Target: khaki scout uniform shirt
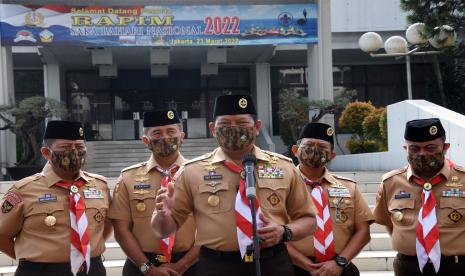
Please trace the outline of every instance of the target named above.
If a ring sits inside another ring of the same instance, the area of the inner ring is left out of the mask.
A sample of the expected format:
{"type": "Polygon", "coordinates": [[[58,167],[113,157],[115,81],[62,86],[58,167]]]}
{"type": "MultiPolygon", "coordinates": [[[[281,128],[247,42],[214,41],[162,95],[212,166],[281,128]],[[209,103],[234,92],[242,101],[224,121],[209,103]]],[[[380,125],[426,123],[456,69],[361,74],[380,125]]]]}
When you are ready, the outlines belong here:
{"type": "MultiPolygon", "coordinates": [[[[205,246],[211,249],[222,251],[235,251],[239,250],[237,239],[235,211],[235,201],[239,186],[240,176],[221,163],[228,158],[220,147],[212,152],[185,163],[183,169],[175,177],[175,201],[172,216],[178,227],[184,223],[189,213],[193,212],[197,227],[197,244],[205,246]],[[211,196],[216,197],[216,200],[212,200],[211,196]]],[[[254,153],[258,161],[257,168],[258,185],[257,194],[263,214],[278,224],[285,224],[302,217],[314,216],[313,205],[301,177],[290,159],[281,155],[264,151],[255,146],[254,153]]]]}
{"type": "MultiPolygon", "coordinates": [[[[422,186],[414,183],[411,178],[413,173],[409,167],[392,171],[383,176],[383,180],[378,193],[374,214],[376,222],[393,228],[392,237],[392,243],[393,249],[403,254],[412,256],[416,254],[416,231],[419,211],[422,205],[421,200],[422,186]]],[[[461,255],[465,255],[465,168],[456,166],[452,169],[447,162],[439,173],[442,174],[446,180],[433,186],[432,190],[435,196],[436,202],[436,213],[439,230],[439,237],[441,248],[441,253],[446,256],[461,255]]]]}
{"type": "MultiPolygon", "coordinates": [[[[151,217],[155,210],[155,199],[157,191],[161,188],[162,174],[155,168],[158,164],[153,156],[147,161],[124,169],[116,185],[112,202],[109,213],[109,218],[123,220],[131,222],[131,232],[138,242],[144,252],[163,254],[159,245],[159,240],[155,235],[151,227],[151,217]],[[145,205],[145,210],[139,209],[145,205]]],[[[191,214],[185,223],[176,234],[173,252],[183,252],[187,251],[193,246],[195,239],[195,222],[191,214]]],[[[174,164],[181,166],[185,160],[180,153],[174,164]]]]}
{"type": "MultiPolygon", "coordinates": [[[[331,174],[326,168],[320,182],[328,201],[330,212],[330,216],[333,223],[333,230],[336,254],[340,254],[347,244],[353,235],[355,230],[355,224],[363,222],[368,222],[371,224],[374,220],[372,213],[354,181],[346,178],[331,174]],[[336,212],[339,212],[339,219],[336,218],[336,212]]],[[[315,257],[313,241],[313,235],[302,240],[291,243],[297,250],[306,256],[311,257],[315,257]]],[[[312,188],[307,185],[308,192],[311,194],[312,188]]]]}
{"type": "MultiPolygon", "coordinates": [[[[15,237],[14,247],[17,259],[36,262],[57,263],[70,262],[70,233],[69,190],[53,185],[62,180],[52,169],[51,165],[47,163],[41,172],[17,182],[8,190],[20,197],[22,201],[6,213],[0,213],[0,234],[15,237]],[[49,214],[56,218],[56,224],[52,226],[47,226],[44,221],[49,214]]],[[[81,171],[79,177],[85,180],[85,185],[80,188],[79,192],[85,201],[90,239],[91,257],[97,257],[105,251],[105,241],[103,235],[105,220],[110,200],[106,177],[81,171]],[[101,192],[96,198],[86,198],[85,191],[94,189],[101,192]]]]}

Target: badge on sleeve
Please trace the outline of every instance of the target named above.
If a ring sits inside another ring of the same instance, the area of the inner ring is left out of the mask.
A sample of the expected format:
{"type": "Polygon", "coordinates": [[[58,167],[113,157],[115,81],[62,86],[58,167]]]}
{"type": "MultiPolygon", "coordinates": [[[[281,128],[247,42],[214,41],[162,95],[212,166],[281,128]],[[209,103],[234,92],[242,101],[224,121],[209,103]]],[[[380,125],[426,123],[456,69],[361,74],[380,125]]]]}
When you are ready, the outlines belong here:
{"type": "Polygon", "coordinates": [[[2,213],[6,213],[10,212],[13,208],[13,207],[22,202],[22,201],[21,197],[17,194],[13,192],[10,191],[5,194],[3,198],[4,200],[3,204],[2,205],[2,213]]]}

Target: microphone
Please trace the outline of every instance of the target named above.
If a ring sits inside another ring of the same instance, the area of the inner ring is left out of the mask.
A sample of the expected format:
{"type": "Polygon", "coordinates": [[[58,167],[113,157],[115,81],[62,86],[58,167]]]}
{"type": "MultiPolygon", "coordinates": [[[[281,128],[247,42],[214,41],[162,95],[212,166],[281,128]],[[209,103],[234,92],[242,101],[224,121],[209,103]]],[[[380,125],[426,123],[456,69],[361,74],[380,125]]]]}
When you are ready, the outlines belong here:
{"type": "Polygon", "coordinates": [[[254,172],[255,168],[256,163],[257,165],[257,160],[254,154],[246,154],[243,159],[242,162],[245,171],[246,189],[246,197],[249,199],[256,199],[255,176],[254,172]]]}

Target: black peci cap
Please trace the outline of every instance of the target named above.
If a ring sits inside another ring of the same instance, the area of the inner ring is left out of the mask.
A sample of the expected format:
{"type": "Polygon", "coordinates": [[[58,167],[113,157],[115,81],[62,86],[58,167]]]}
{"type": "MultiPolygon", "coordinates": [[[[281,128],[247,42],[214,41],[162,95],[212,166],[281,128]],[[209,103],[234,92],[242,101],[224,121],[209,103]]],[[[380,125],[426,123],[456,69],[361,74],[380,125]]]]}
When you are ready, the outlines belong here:
{"type": "Polygon", "coordinates": [[[309,123],[304,126],[304,127],[301,132],[299,138],[299,140],[305,138],[310,138],[324,140],[329,142],[334,145],[334,130],[330,125],[322,123],[309,123]]]}
{"type": "Polygon", "coordinates": [[[49,121],[47,124],[43,139],[55,139],[78,140],[85,140],[84,134],[84,130],[81,122],[75,121],[70,121],[56,120],[54,121],[49,121]]]}
{"type": "Polygon", "coordinates": [[[143,116],[143,126],[146,127],[152,127],[168,125],[173,124],[177,124],[181,123],[181,122],[177,113],[176,110],[172,109],[164,109],[162,110],[146,112],[145,112],[143,116]]]}
{"type": "Polygon", "coordinates": [[[416,142],[423,142],[430,141],[435,139],[440,138],[445,136],[445,131],[442,125],[440,120],[437,118],[433,118],[429,119],[423,119],[408,121],[406,124],[404,136],[405,140],[416,142]]]}
{"type": "Polygon", "coordinates": [[[257,115],[255,107],[251,97],[248,95],[224,95],[217,97],[215,102],[213,116],[215,118],[222,115],[229,115],[246,114],[257,115]]]}

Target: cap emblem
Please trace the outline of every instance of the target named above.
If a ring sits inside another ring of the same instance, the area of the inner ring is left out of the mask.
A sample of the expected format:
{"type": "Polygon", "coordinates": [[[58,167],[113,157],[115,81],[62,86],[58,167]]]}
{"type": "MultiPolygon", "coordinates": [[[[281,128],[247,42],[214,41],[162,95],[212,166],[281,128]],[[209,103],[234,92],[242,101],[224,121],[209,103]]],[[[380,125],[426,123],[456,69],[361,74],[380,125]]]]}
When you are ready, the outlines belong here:
{"type": "Polygon", "coordinates": [[[245,109],[247,107],[248,103],[246,99],[245,98],[241,98],[238,103],[240,108],[245,109]]]}
{"type": "Polygon", "coordinates": [[[328,136],[332,136],[334,133],[334,132],[333,128],[329,127],[327,130],[327,134],[328,136]]]}

